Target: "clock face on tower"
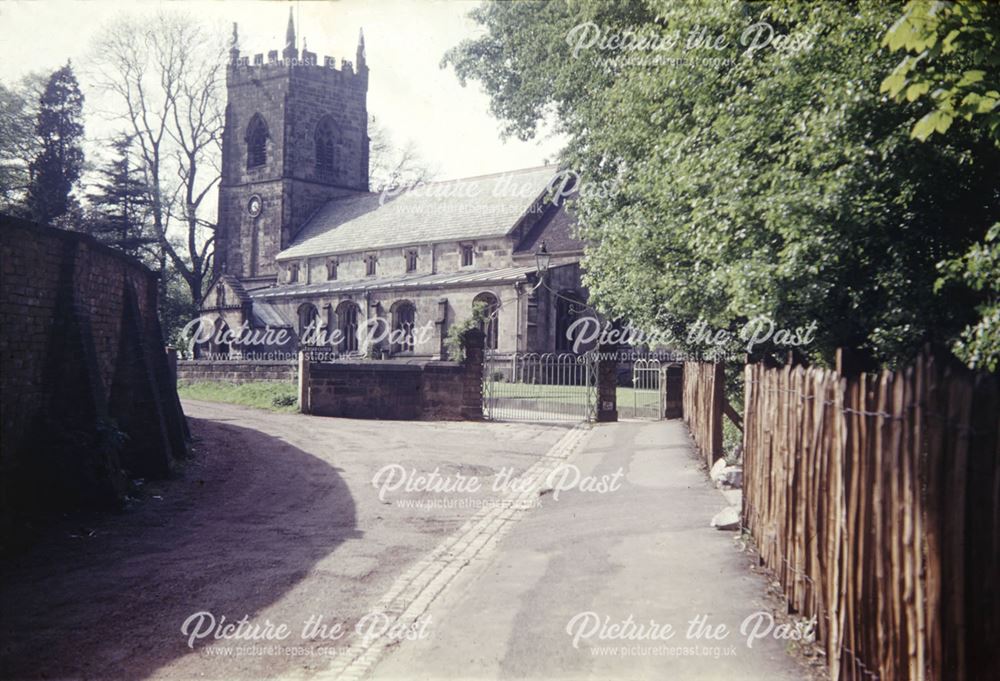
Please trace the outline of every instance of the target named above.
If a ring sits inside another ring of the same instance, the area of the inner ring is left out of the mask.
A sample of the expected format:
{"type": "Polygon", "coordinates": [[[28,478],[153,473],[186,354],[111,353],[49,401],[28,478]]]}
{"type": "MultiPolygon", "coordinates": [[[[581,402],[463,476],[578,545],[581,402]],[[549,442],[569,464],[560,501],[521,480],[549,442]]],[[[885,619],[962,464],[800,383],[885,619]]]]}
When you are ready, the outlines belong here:
{"type": "Polygon", "coordinates": [[[260,196],[254,193],[249,199],[247,205],[247,212],[252,217],[256,217],[260,215],[262,211],[262,200],[260,196]]]}

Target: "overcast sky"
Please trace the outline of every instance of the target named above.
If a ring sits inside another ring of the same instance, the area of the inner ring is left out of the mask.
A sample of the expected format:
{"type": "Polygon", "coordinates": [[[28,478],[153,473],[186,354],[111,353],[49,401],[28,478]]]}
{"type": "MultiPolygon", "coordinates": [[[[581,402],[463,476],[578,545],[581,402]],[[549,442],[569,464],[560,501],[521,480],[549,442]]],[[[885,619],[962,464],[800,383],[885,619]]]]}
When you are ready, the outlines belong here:
{"type": "MultiPolygon", "coordinates": [[[[91,102],[97,101],[97,93],[90,91],[84,74],[94,34],[122,12],[152,15],[163,6],[187,11],[229,34],[233,20],[239,23],[240,45],[243,56],[282,48],[289,7],[296,11],[300,50],[304,37],[309,50],[321,56],[354,59],[359,27],[364,29],[370,75],[368,108],[399,146],[412,139],[427,163],[437,169],[439,180],[535,166],[554,159],[561,144],[552,137],[533,142],[501,141],[498,122],[488,114],[488,99],[475,82],[462,89],[451,69],[439,69],[440,58],[448,48],[475,34],[477,27],[466,15],[476,3],[469,0],[352,0],[297,2],[198,1],[194,2],[89,2],[4,0],[0,2],[0,80],[9,84],[30,71],[51,71],[70,59],[81,68],[81,86],[91,102]]],[[[89,138],[108,134],[107,125],[86,111],[89,138]]]]}

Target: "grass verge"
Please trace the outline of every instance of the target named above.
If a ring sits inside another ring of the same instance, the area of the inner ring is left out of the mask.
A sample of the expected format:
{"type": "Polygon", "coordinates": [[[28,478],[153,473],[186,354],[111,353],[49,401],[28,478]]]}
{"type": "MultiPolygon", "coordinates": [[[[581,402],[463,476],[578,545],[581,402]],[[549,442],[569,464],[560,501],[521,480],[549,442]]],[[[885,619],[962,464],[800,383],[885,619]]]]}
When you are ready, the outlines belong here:
{"type": "Polygon", "coordinates": [[[264,381],[241,383],[214,381],[203,381],[199,382],[180,382],[177,387],[180,398],[229,403],[265,409],[276,412],[293,413],[298,412],[297,399],[298,390],[296,383],[286,382],[264,381]]]}

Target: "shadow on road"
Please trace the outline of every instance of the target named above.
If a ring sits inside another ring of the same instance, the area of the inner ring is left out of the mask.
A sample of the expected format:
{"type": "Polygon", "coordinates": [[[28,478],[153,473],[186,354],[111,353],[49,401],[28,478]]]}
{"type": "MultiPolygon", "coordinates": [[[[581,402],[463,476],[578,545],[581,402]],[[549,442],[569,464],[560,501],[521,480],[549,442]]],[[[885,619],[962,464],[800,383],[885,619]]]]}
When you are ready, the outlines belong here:
{"type": "Polygon", "coordinates": [[[189,615],[204,610],[233,619],[255,614],[280,599],[346,539],[357,537],[354,501],[337,469],[280,439],[224,423],[191,419],[197,454],[177,479],[146,488],[143,498],[122,515],[81,515],[49,530],[32,550],[0,563],[0,605],[4,614],[0,630],[0,678],[143,678],[180,656],[192,653],[179,627],[189,615]]]}

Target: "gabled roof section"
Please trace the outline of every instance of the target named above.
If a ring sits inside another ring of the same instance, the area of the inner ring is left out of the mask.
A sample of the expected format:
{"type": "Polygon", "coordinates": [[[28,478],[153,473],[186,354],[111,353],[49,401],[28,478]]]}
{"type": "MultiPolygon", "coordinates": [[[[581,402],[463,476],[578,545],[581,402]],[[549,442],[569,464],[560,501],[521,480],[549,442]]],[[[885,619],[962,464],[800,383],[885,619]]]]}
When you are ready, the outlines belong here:
{"type": "Polygon", "coordinates": [[[471,178],[430,183],[396,194],[365,193],[331,200],[318,210],[303,227],[292,244],[276,257],[281,260],[404,246],[414,244],[507,236],[550,186],[559,169],[553,165],[471,178]]]}
{"type": "Polygon", "coordinates": [[[200,302],[200,307],[205,307],[209,300],[210,295],[215,291],[218,286],[224,285],[232,291],[236,297],[236,301],[232,301],[229,303],[247,304],[251,302],[251,298],[240,280],[229,274],[221,274],[207,289],[200,302]]]}
{"type": "Polygon", "coordinates": [[[515,247],[513,255],[517,257],[527,255],[533,256],[544,241],[547,251],[554,254],[583,254],[585,244],[577,235],[577,225],[575,217],[568,211],[565,204],[555,206],[548,204],[545,213],[532,227],[515,247]]]}

